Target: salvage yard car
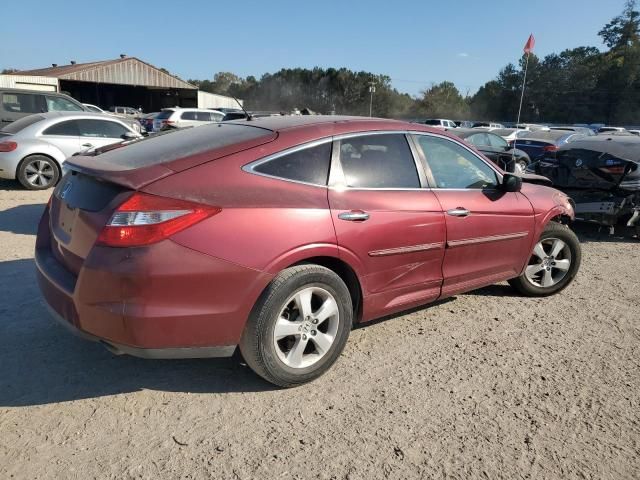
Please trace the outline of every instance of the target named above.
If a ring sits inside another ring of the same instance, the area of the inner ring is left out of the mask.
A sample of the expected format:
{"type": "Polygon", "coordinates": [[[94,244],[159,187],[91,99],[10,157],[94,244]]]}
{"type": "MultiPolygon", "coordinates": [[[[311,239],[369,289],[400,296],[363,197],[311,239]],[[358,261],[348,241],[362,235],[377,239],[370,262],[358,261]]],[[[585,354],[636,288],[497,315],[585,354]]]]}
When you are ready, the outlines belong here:
{"type": "Polygon", "coordinates": [[[529,167],[531,172],[542,175],[550,179],[555,187],[569,195],[575,202],[576,217],[580,220],[591,222],[610,227],[611,231],[619,227],[632,227],[635,235],[640,234],[640,138],[632,135],[620,136],[612,133],[607,136],[601,134],[573,142],[560,148],[557,152],[553,152],[529,167]]]}
{"type": "Polygon", "coordinates": [[[473,145],[482,153],[505,171],[520,174],[524,173],[531,160],[525,151],[512,148],[510,144],[502,137],[486,130],[475,128],[471,129],[463,128],[450,129],[450,133],[460,138],[473,145]]]}
{"type": "Polygon", "coordinates": [[[54,192],[39,224],[35,255],[40,288],[56,319],[85,338],[100,342],[114,352],[149,358],[181,358],[230,356],[238,347],[248,366],[272,384],[288,387],[311,381],[329,369],[342,352],[353,324],[361,323],[504,280],[524,295],[541,296],[556,294],[572,282],[582,260],[578,239],[564,223],[575,215],[565,194],[500,170],[471,146],[441,130],[399,121],[351,117],[291,116],[212,124],[149,138],[94,156],[75,156],[67,162],[69,170],[54,192]]]}
{"type": "Polygon", "coordinates": [[[50,112],[24,117],[0,129],[0,178],[9,179],[16,179],[26,188],[32,190],[40,190],[54,187],[60,178],[63,163],[69,157],[80,151],[99,147],[129,139],[140,138],[140,134],[118,118],[101,114],[85,112],[50,112]]]}

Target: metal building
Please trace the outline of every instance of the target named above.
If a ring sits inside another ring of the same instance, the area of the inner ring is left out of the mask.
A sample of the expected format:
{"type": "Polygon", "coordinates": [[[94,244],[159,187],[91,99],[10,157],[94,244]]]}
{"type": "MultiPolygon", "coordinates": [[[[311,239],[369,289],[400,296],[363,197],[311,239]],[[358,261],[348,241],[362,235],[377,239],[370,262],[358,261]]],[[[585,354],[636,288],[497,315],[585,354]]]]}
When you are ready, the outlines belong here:
{"type": "MultiPolygon", "coordinates": [[[[114,106],[126,106],[141,109],[146,112],[158,111],[163,108],[176,106],[185,107],[198,107],[202,100],[197,87],[167,72],[134,57],[121,55],[119,59],[85,63],[77,63],[73,61],[67,65],[52,64],[52,67],[17,72],[3,77],[15,78],[15,88],[23,88],[27,85],[33,89],[50,89],[53,83],[57,83],[57,90],[68,94],[79,101],[97,105],[104,109],[114,106]],[[43,82],[33,79],[48,78],[54,82],[43,82]],[[21,87],[18,76],[24,80],[21,87]]],[[[206,107],[238,107],[234,99],[218,95],[217,99],[221,104],[206,107]]]]}

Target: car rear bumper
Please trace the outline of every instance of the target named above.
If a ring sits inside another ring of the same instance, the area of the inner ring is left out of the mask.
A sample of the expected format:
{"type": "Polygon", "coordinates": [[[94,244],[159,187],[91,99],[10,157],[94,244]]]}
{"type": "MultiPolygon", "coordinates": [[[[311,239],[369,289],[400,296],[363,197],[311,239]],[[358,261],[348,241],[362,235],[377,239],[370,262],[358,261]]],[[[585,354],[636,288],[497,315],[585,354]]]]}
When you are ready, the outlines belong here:
{"type": "Polygon", "coordinates": [[[99,341],[116,354],[123,353],[146,358],[190,358],[230,356],[238,343],[253,304],[273,276],[194,251],[168,240],[147,247],[131,249],[122,248],[94,247],[76,274],[64,267],[52,250],[47,210],[39,227],[35,256],[38,282],[44,298],[56,318],[82,337],[92,341],[99,341]]]}
{"type": "Polygon", "coordinates": [[[229,357],[233,355],[237,345],[209,347],[155,348],[140,348],[116,343],[105,340],[81,330],[72,324],[55,311],[48,303],[47,307],[50,314],[60,325],[73,334],[85,340],[100,343],[111,352],[116,355],[124,355],[124,354],[147,359],[174,359],[197,358],[210,358],[229,357]]]}
{"type": "Polygon", "coordinates": [[[17,167],[20,161],[20,156],[15,151],[11,152],[4,152],[0,153],[0,178],[12,180],[16,178],[16,173],[17,167]]]}

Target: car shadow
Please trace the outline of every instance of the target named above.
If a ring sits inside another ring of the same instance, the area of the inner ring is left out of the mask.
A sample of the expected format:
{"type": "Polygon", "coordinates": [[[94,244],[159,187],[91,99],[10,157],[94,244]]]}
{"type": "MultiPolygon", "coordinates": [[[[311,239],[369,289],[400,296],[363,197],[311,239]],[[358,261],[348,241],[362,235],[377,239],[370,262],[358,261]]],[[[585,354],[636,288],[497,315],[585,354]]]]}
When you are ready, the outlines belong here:
{"type": "Polygon", "coordinates": [[[0,179],[0,190],[11,191],[21,190],[25,190],[25,189],[18,181],[14,180],[0,179]]]}
{"type": "Polygon", "coordinates": [[[277,388],[262,380],[236,358],[181,360],[146,360],[128,356],[115,356],[99,344],[86,341],[74,336],[50,318],[37,287],[33,259],[0,262],[0,374],[0,407],[39,405],[139,391],[143,389],[199,393],[254,392],[272,390],[277,388]]]}
{"type": "Polygon", "coordinates": [[[39,222],[45,207],[44,203],[38,204],[27,204],[17,206],[0,211],[0,231],[4,231],[18,234],[31,235],[36,235],[39,222]]]}

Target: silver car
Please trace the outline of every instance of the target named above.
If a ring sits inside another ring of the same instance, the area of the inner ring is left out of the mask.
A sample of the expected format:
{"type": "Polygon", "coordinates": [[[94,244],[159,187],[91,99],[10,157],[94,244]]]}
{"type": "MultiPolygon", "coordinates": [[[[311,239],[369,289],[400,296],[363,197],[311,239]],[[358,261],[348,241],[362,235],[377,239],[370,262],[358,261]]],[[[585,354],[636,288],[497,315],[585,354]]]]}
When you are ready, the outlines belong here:
{"type": "Polygon", "coordinates": [[[50,112],[24,117],[0,129],[0,178],[9,179],[17,179],[26,189],[37,190],[49,188],[55,185],[61,176],[62,165],[67,158],[78,152],[92,149],[123,141],[141,137],[141,135],[120,119],[96,113],[82,112],[50,112]]]}
{"type": "Polygon", "coordinates": [[[192,108],[181,108],[177,107],[164,109],[154,118],[153,125],[153,132],[177,128],[194,127],[210,123],[221,122],[225,115],[224,113],[216,110],[192,108]]]}

